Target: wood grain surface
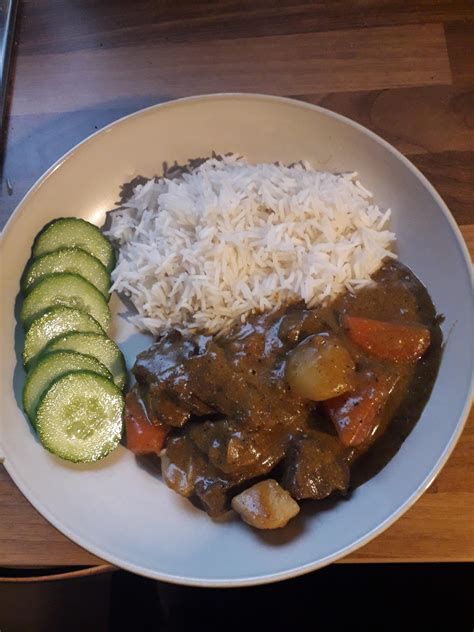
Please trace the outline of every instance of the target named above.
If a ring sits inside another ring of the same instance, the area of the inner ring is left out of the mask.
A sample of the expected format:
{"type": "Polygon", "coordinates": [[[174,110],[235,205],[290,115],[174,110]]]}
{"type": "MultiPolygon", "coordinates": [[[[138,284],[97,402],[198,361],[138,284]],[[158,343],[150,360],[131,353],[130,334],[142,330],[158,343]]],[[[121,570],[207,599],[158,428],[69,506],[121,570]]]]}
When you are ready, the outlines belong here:
{"type": "MultiPolygon", "coordinates": [[[[51,164],[80,140],[117,118],[146,106],[184,95],[222,91],[266,92],[289,96],[320,105],[350,117],[378,133],[407,155],[435,186],[450,207],[474,255],[474,2],[470,0],[237,0],[133,0],[23,0],[20,8],[9,93],[9,116],[4,127],[1,159],[0,228],[28,189],[51,164]]],[[[465,430],[446,467],[421,499],[392,527],[368,545],[346,558],[344,562],[415,561],[474,561],[474,416],[472,412],[465,430]]],[[[0,465],[0,566],[80,565],[100,562],[56,531],[27,502],[0,465]]]]}

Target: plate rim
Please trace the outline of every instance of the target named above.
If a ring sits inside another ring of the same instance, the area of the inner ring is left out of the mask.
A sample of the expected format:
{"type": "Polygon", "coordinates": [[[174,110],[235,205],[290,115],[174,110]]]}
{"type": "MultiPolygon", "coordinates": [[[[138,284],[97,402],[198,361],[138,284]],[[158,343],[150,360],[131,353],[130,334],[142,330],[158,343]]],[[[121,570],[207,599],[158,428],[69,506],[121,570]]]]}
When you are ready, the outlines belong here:
{"type": "MultiPolygon", "coordinates": [[[[94,555],[119,567],[153,579],[175,584],[202,587],[240,587],[266,584],[293,578],[320,568],[346,556],[372,540],[392,525],[420,498],[442,469],[455,447],[465,426],[474,398],[474,373],[466,395],[465,403],[452,436],[442,452],[421,483],[399,508],[370,531],[342,549],[317,561],[290,569],[262,575],[256,575],[234,579],[206,579],[159,572],[125,561],[113,555],[105,554],[99,547],[86,542],[84,538],[75,534],[52,515],[35,497],[33,501],[28,494],[28,484],[9,462],[2,447],[0,438],[0,461],[16,485],[31,505],[56,528],[69,539],[94,555]]],[[[40,176],[24,195],[8,219],[0,234],[0,246],[5,242],[13,225],[18,219],[28,198],[58,169],[79,149],[117,125],[151,111],[169,108],[177,105],[203,101],[243,99],[280,103],[317,112],[351,126],[369,137],[401,161],[429,192],[447,220],[454,237],[471,280],[471,288],[474,289],[474,272],[467,247],[458,225],[445,202],[435,188],[413,163],[390,143],[368,128],[345,116],[321,106],[291,98],[267,94],[239,92],[224,92],[184,97],[154,104],[130,113],[113,121],[104,127],[83,139],[64,154],[40,176]]]]}

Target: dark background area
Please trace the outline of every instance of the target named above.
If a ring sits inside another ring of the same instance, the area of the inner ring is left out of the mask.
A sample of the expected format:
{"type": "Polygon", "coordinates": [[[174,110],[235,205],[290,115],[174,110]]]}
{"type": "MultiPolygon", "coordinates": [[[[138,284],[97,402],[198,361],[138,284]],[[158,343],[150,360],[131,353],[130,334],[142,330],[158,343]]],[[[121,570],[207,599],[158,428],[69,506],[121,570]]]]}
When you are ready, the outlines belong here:
{"type": "MultiPolygon", "coordinates": [[[[422,564],[362,565],[352,564],[331,566],[302,577],[271,585],[236,589],[212,589],[183,587],[152,581],[123,571],[109,572],[86,578],[40,583],[0,584],[0,628],[2,632],[112,632],[124,630],[134,631],[184,632],[191,629],[221,632],[225,630],[343,630],[448,630],[452,632],[472,631],[474,624],[474,564],[422,564]]],[[[19,576],[19,571],[10,571],[11,575],[19,576]]]]}

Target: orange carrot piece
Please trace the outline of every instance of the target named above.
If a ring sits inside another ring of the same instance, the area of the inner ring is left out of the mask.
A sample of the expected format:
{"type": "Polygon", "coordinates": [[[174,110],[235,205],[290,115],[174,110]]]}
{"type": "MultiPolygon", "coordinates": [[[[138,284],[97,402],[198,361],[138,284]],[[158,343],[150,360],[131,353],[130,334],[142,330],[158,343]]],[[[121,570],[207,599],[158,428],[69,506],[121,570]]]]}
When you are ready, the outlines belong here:
{"type": "Polygon", "coordinates": [[[166,425],[162,424],[155,424],[151,422],[134,392],[130,392],[126,396],[125,419],[127,447],[135,454],[147,454],[160,452],[164,445],[168,429],[166,425]]]}
{"type": "Polygon", "coordinates": [[[342,323],[347,332],[350,339],[368,353],[380,358],[397,362],[413,362],[422,357],[430,345],[431,339],[430,330],[420,325],[411,325],[387,322],[347,315],[343,315],[342,323]]]}
{"type": "Polygon", "coordinates": [[[382,376],[370,382],[359,391],[351,394],[344,394],[324,402],[325,409],[335,426],[341,441],[344,445],[354,447],[360,445],[372,436],[380,422],[380,415],[398,379],[394,376],[382,376]]]}

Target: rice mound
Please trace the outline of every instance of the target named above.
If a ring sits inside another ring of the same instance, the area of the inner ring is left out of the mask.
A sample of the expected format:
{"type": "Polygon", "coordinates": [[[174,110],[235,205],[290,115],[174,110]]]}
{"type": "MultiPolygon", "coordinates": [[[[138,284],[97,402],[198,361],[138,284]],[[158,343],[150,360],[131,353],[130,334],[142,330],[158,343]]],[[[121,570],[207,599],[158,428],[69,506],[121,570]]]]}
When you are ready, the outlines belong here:
{"type": "Polygon", "coordinates": [[[217,333],[227,330],[236,318],[243,320],[251,312],[269,309],[291,300],[303,300],[311,307],[328,301],[345,289],[353,290],[370,283],[370,277],[387,257],[396,257],[391,250],[396,235],[388,230],[390,210],[382,211],[373,203],[371,193],[360,184],[356,173],[332,173],[313,170],[307,161],[288,166],[278,164],[250,164],[240,156],[234,154],[209,160],[172,178],[166,177],[155,178],[135,187],[133,196],[111,215],[111,225],[107,234],[119,248],[118,264],[112,274],[112,289],[129,297],[138,312],[130,318],[138,328],[157,334],[171,327],[187,332],[202,331],[217,333]]]}

